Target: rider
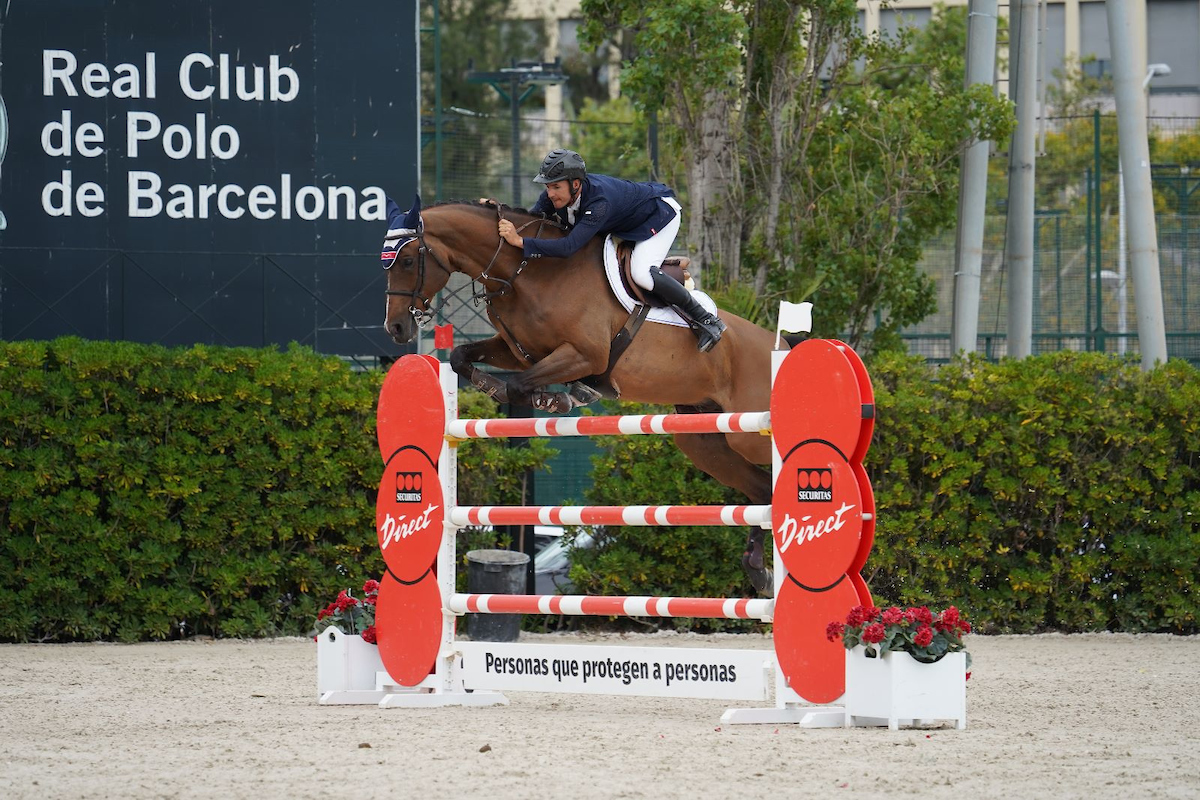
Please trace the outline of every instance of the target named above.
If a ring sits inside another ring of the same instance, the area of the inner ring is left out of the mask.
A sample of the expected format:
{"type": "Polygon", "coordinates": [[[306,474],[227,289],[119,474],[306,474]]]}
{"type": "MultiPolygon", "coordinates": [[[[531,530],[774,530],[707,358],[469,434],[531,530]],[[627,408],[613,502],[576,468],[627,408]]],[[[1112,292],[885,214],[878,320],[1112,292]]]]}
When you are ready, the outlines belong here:
{"type": "Polygon", "coordinates": [[[726,326],[717,316],[704,308],[683,285],[663,272],[660,265],[667,256],[680,226],[681,208],[669,186],[653,182],[633,182],[600,174],[588,174],[582,157],[572,150],[554,149],[546,156],[533,182],[547,186],[531,209],[532,214],[551,214],[567,226],[569,233],[562,239],[521,237],[510,220],[499,220],[499,235],[510,244],[523,249],[524,258],[552,257],[565,258],[578,251],[596,235],[612,234],[637,243],[631,258],[632,276],[636,283],[676,309],[689,323],[698,338],[698,350],[706,353],[719,341],[726,326]]]}

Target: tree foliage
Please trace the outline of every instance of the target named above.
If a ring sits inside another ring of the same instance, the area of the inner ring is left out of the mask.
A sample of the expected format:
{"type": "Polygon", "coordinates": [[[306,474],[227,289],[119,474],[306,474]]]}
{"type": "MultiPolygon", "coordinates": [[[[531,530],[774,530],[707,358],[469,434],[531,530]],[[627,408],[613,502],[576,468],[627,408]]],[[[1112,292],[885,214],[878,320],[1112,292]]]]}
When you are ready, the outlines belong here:
{"type": "Polygon", "coordinates": [[[815,325],[820,331],[844,333],[857,345],[870,333],[878,347],[934,310],[933,285],[916,267],[923,242],[953,222],[960,152],[976,139],[1004,139],[1012,131],[1011,105],[983,87],[964,88],[962,47],[945,44],[965,41],[965,13],[940,10],[928,30],[888,39],[859,31],[855,0],[746,0],[734,3],[694,0],[679,3],[584,0],[583,40],[596,45],[617,26],[633,44],[636,57],[627,63],[623,88],[642,109],[655,109],[680,125],[688,160],[688,243],[703,264],[705,287],[750,286],[757,296],[799,300],[819,286],[815,325]]]}

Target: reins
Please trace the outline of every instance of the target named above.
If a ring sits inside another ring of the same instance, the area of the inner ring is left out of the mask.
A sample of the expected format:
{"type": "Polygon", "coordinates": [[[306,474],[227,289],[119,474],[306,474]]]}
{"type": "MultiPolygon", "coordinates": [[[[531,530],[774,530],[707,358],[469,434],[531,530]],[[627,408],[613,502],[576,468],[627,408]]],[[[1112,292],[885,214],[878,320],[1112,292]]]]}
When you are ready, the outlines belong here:
{"type": "MultiPolygon", "coordinates": [[[[510,280],[490,275],[489,271],[495,264],[506,242],[500,236],[497,248],[489,262],[477,279],[473,279],[481,284],[485,281],[490,281],[502,284],[498,290],[490,291],[484,288],[472,294],[472,299],[477,307],[481,301],[489,306],[493,300],[515,292],[513,283],[528,264],[528,260],[522,260],[510,280]]],[[[518,234],[536,222],[539,226],[537,232],[537,236],[542,232],[542,223],[553,221],[543,217],[539,219],[532,219],[515,229],[518,234]]],[[[504,219],[503,210],[506,206],[500,202],[492,202],[497,211],[498,221],[504,219]]],[[[559,224],[559,229],[565,229],[559,224]]]]}
{"type": "MultiPolygon", "coordinates": [[[[482,303],[488,306],[492,314],[519,354],[531,365],[536,360],[517,340],[507,325],[492,305],[493,300],[515,293],[514,282],[528,264],[528,260],[522,260],[510,279],[492,275],[490,271],[496,264],[506,242],[500,238],[497,248],[487,265],[479,275],[471,279],[473,284],[480,283],[480,288],[472,293],[471,298],[477,308],[482,303]],[[484,282],[499,284],[499,289],[487,290],[484,282]]],[[[411,235],[418,243],[417,269],[419,278],[413,290],[384,290],[387,296],[410,296],[409,310],[419,328],[425,329],[433,322],[436,310],[432,300],[423,293],[426,274],[425,258],[427,254],[448,276],[454,273],[426,242],[423,218],[415,229],[405,230],[403,235],[411,235]],[[418,302],[424,305],[424,309],[418,308],[418,302]]],[[[565,231],[565,226],[552,219],[543,217],[529,220],[516,229],[519,234],[533,224],[538,223],[537,235],[542,232],[543,225],[547,223],[565,231]]],[[[504,219],[504,204],[493,201],[499,219],[504,219]]],[[[384,269],[390,271],[394,261],[384,269]]]]}

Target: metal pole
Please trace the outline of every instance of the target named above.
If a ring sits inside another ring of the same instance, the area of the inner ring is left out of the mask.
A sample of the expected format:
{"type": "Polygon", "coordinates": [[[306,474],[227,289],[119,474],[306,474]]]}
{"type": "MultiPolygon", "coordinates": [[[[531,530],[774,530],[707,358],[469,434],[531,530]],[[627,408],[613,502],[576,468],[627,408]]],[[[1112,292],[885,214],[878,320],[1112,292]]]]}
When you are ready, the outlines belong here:
{"type": "MultiPolygon", "coordinates": [[[[981,286],[981,271],[986,208],[988,141],[975,141],[962,155],[955,262],[954,300],[950,349],[952,355],[960,351],[975,352],[978,348],[978,314],[981,286]]],[[[976,84],[992,85],[994,80],[998,0],[970,0],[968,21],[967,64],[965,83],[967,87],[976,84]]]]}
{"type": "Polygon", "coordinates": [[[1032,354],[1033,239],[1035,172],[1037,65],[1037,0],[1022,0],[1012,9],[1017,12],[1013,24],[1018,45],[1015,62],[1015,84],[1013,91],[1018,122],[1013,136],[1010,160],[1007,252],[1009,268],[1007,323],[1008,356],[1022,359],[1032,354]]]}
{"type": "Polygon", "coordinates": [[[1118,215],[1118,224],[1117,313],[1118,353],[1123,356],[1127,351],[1127,335],[1128,331],[1127,318],[1127,214],[1123,164],[1118,157],[1118,186],[1119,192],[1118,215]]]}
{"type": "Polygon", "coordinates": [[[1129,220],[1129,257],[1133,277],[1137,323],[1142,368],[1146,371],[1167,360],[1167,353],[1157,240],[1150,172],[1148,140],[1146,129],[1146,101],[1142,85],[1142,76],[1137,73],[1135,65],[1139,44],[1136,38],[1135,4],[1129,0],[1106,0],[1111,45],[1120,155],[1126,177],[1126,198],[1129,220]]]}
{"type": "Polygon", "coordinates": [[[1095,189],[1094,194],[1095,200],[1093,208],[1094,215],[1095,255],[1095,349],[1101,351],[1106,350],[1104,335],[1102,307],[1102,229],[1101,178],[1101,120],[1099,110],[1095,109],[1093,118],[1094,176],[1095,189]]]}
{"type": "Polygon", "coordinates": [[[512,149],[512,165],[513,169],[512,178],[512,203],[514,207],[521,207],[520,170],[520,134],[519,113],[520,97],[519,93],[520,87],[520,79],[514,75],[510,82],[511,123],[512,149]]]}
{"type": "Polygon", "coordinates": [[[435,177],[435,201],[443,200],[443,151],[442,106],[440,20],[440,0],[433,0],[432,7],[433,19],[434,79],[435,177]]]}
{"type": "Polygon", "coordinates": [[[1085,220],[1085,262],[1086,266],[1084,275],[1085,297],[1085,310],[1084,333],[1085,350],[1092,350],[1091,327],[1091,280],[1093,257],[1092,215],[1093,193],[1092,172],[1090,168],[1085,168],[1086,197],[1085,220]]]}

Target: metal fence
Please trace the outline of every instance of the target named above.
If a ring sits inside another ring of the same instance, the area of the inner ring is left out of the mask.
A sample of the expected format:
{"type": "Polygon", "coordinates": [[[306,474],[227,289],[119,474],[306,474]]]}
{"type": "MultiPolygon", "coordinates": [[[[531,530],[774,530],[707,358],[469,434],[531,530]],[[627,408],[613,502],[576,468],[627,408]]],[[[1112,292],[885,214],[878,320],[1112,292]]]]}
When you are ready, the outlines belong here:
{"type": "MultiPolygon", "coordinates": [[[[1033,348],[1035,353],[1071,349],[1136,354],[1138,350],[1134,292],[1127,265],[1119,255],[1120,209],[1115,115],[1092,115],[1044,120],[1039,138],[1044,155],[1038,161],[1034,264],[1033,348]]],[[[518,205],[530,205],[540,189],[529,181],[547,150],[562,145],[582,150],[598,170],[640,179],[649,173],[645,127],[626,122],[585,123],[529,117],[520,119],[520,146],[512,148],[512,121],[508,118],[449,114],[444,120],[440,149],[430,124],[424,125],[423,194],[441,199],[489,196],[518,205]]],[[[1200,163],[1189,160],[1190,153],[1200,160],[1200,120],[1192,118],[1156,118],[1149,120],[1168,355],[1200,362],[1200,252],[1200,163]]],[[[979,349],[993,359],[1006,355],[1005,155],[999,152],[993,159],[989,190],[991,214],[986,224],[979,324],[979,349]]],[[[938,288],[938,309],[931,317],[903,332],[911,350],[937,362],[948,359],[953,298],[954,232],[950,230],[929,238],[921,264],[938,288]]],[[[458,335],[473,338],[491,332],[480,312],[460,295],[449,295],[442,319],[454,322],[458,335]]],[[[676,246],[686,247],[684,230],[676,246]]]]}

